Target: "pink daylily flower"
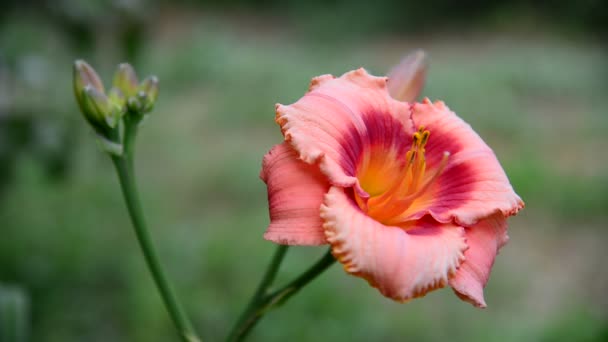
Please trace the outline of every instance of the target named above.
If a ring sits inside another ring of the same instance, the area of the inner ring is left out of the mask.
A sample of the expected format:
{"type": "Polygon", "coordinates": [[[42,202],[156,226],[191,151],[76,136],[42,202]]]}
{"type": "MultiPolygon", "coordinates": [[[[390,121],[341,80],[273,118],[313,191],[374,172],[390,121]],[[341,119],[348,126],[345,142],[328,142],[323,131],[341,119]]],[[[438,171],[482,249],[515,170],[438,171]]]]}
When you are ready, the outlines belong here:
{"type": "MultiPolygon", "coordinates": [[[[334,255],[348,273],[364,278],[385,296],[403,302],[449,284],[460,298],[478,307],[486,307],[483,294],[496,253],[508,241],[506,217],[516,214],[525,205],[514,191],[493,152],[474,131],[442,102],[433,103],[426,98],[420,103],[412,103],[418,92],[401,85],[389,84],[388,78],[371,76],[362,68],[337,77],[325,75],[314,78],[307,93],[293,105],[276,105],[276,121],[280,126],[286,141],[273,147],[263,160],[261,178],[267,184],[270,216],[270,224],[264,236],[268,240],[281,244],[296,245],[315,245],[330,244],[334,255]]],[[[411,73],[409,81],[420,76],[411,73]]],[[[408,62],[421,63],[419,57],[408,62]]],[[[411,84],[420,88],[420,80],[411,84]]]]}

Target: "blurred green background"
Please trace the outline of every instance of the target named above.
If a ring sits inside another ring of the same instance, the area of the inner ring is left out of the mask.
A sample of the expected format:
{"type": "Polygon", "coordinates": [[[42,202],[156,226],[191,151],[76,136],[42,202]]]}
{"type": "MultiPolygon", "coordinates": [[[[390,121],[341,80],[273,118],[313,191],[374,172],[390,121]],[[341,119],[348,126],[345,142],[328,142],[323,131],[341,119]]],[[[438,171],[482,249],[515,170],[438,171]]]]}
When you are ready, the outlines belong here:
{"type": "MultiPolygon", "coordinates": [[[[265,186],[258,178],[262,155],[283,138],[273,120],[275,102],[292,103],[304,93],[312,76],[327,73],[339,74],[361,66],[381,76],[406,53],[420,47],[430,54],[430,71],[424,95],[443,100],[474,127],[495,151],[520,195],[528,207],[510,221],[511,241],[501,252],[486,290],[488,308],[481,311],[459,300],[446,288],[404,305],[393,303],[336,265],[278,311],[271,312],[253,332],[250,341],[608,341],[608,230],[608,67],[607,50],[602,44],[607,28],[605,1],[557,1],[534,5],[524,1],[307,1],[249,0],[231,1],[182,1],[109,0],[15,1],[3,1],[0,13],[0,299],[0,303],[22,303],[30,341],[174,341],[172,326],[139,253],[110,160],[100,152],[72,97],[72,61],[82,57],[91,63],[108,83],[117,63],[131,61],[140,75],[158,74],[161,90],[157,108],[140,131],[136,164],[144,208],[164,263],[204,340],[215,341],[223,338],[252,293],[275,247],[261,238],[268,221],[265,186]]],[[[325,248],[291,248],[278,281],[292,279],[324,252],[325,248]]]]}

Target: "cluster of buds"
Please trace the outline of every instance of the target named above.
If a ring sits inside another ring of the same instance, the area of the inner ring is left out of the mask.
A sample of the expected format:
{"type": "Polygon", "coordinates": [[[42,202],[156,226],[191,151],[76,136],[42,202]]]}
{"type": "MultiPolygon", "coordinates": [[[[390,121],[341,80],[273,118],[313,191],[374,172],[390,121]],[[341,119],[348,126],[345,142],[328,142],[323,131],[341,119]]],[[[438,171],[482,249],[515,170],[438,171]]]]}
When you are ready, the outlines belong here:
{"type": "Polygon", "coordinates": [[[132,66],[127,63],[120,64],[115,74],[111,89],[106,93],[103,83],[93,68],[84,61],[79,60],[74,63],[74,77],[73,81],[75,96],[83,115],[99,136],[105,150],[114,154],[121,154],[124,136],[123,132],[125,123],[136,125],[141,121],[144,115],[152,111],[158,95],[158,79],[154,76],[147,77],[140,83],[132,66]]]}

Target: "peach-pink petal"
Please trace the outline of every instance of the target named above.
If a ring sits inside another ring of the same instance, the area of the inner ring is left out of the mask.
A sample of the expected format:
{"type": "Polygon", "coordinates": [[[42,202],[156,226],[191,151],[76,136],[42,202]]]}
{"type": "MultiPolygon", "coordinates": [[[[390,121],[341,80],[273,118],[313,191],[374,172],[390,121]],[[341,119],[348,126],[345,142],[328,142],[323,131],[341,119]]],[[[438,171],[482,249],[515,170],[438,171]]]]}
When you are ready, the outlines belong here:
{"type": "Polygon", "coordinates": [[[465,260],[460,267],[454,276],[450,279],[449,284],[459,297],[477,307],[486,307],[483,290],[489,278],[491,269],[499,249],[506,244],[508,240],[507,229],[507,220],[501,213],[497,213],[487,218],[482,220],[474,226],[466,229],[466,237],[469,248],[465,253],[465,260]]]}
{"type": "Polygon", "coordinates": [[[441,224],[431,219],[417,221],[407,230],[393,226],[385,226],[364,214],[347,193],[347,189],[332,186],[325,198],[321,211],[326,236],[334,255],[343,265],[347,272],[364,278],[384,295],[398,301],[404,301],[424,295],[429,291],[445,286],[450,275],[454,274],[464,257],[463,253],[467,248],[464,236],[464,228],[450,224],[441,224]]]}
{"type": "Polygon", "coordinates": [[[400,122],[405,132],[413,132],[409,105],[395,100],[389,96],[385,77],[376,77],[369,75],[363,68],[347,73],[338,78],[326,75],[313,79],[309,91],[302,98],[292,105],[276,105],[276,121],[280,125],[285,138],[297,152],[303,161],[310,164],[319,163],[320,170],[326,175],[332,184],[344,187],[349,187],[357,184],[356,169],[362,151],[369,150],[370,143],[365,117],[389,117],[400,122]]]}
{"type": "Polygon", "coordinates": [[[269,226],[264,235],[265,239],[281,244],[296,245],[319,245],[327,243],[323,230],[319,211],[325,194],[329,188],[329,184],[316,165],[307,164],[298,159],[297,154],[286,142],[273,147],[264,157],[260,176],[267,185],[270,220],[269,226]]]}
{"type": "Polygon", "coordinates": [[[447,166],[431,188],[421,195],[403,215],[403,219],[416,219],[430,213],[439,222],[448,222],[454,219],[458,225],[469,226],[499,210],[505,216],[514,215],[525,205],[513,189],[505,173],[493,152],[472,128],[441,102],[432,103],[426,98],[422,103],[416,103],[413,107],[412,118],[416,127],[422,126],[432,133],[426,147],[427,170],[437,167],[445,151],[450,153],[447,166]]]}

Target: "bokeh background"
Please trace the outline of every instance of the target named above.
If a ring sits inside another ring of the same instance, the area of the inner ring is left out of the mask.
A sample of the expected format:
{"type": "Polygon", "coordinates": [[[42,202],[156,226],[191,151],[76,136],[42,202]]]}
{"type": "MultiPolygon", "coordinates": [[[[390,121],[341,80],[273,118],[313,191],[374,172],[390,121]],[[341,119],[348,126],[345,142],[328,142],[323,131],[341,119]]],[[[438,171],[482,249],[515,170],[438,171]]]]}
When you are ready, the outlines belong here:
{"type": "MultiPolygon", "coordinates": [[[[162,87],[157,108],[145,123],[138,137],[136,163],[144,207],[163,261],[199,331],[207,342],[222,339],[251,295],[275,247],[261,238],[268,221],[265,187],[258,177],[262,155],[282,138],[274,120],[274,103],[294,103],[306,90],[311,77],[324,73],[340,74],[363,65],[373,74],[384,74],[408,52],[421,47],[429,53],[430,69],[424,95],[444,101],[478,131],[495,151],[527,208],[509,222],[511,241],[501,252],[486,290],[488,308],[481,311],[459,300],[446,288],[404,305],[387,300],[361,280],[347,275],[336,265],[283,307],[267,315],[251,336],[250,341],[608,341],[608,226],[608,55],[603,42],[607,32],[606,2],[561,0],[534,5],[526,1],[384,1],[310,0],[306,2],[269,0],[203,1],[102,0],[4,1],[0,6],[0,318],[0,336],[9,337],[8,327],[17,325],[30,341],[175,341],[172,326],[141,257],[109,158],[100,152],[73,99],[71,80],[73,59],[86,58],[109,83],[116,64],[129,60],[141,76],[157,74],[162,87]],[[16,309],[24,319],[10,323],[16,309]]],[[[279,282],[290,280],[326,251],[320,248],[291,248],[279,276],[279,282]]]]}

